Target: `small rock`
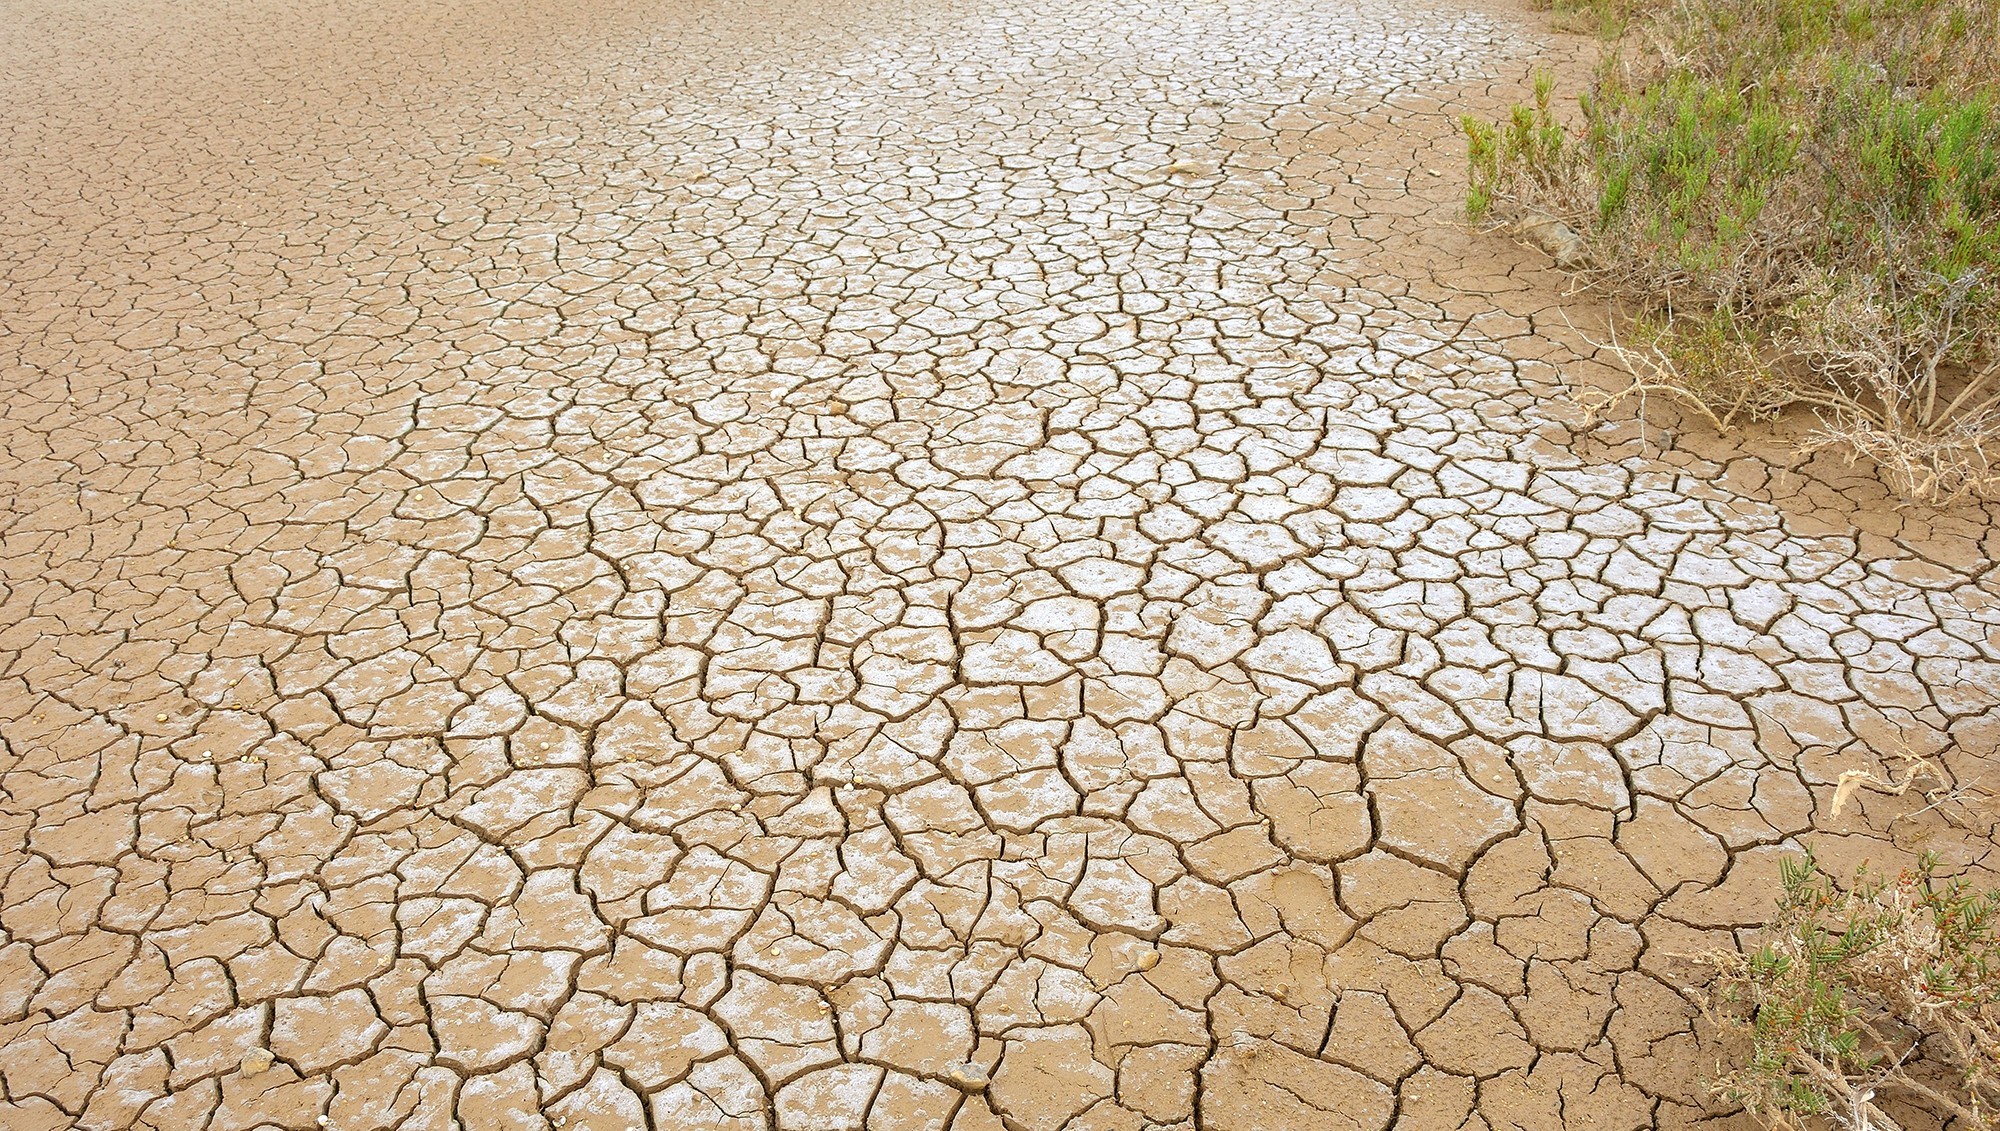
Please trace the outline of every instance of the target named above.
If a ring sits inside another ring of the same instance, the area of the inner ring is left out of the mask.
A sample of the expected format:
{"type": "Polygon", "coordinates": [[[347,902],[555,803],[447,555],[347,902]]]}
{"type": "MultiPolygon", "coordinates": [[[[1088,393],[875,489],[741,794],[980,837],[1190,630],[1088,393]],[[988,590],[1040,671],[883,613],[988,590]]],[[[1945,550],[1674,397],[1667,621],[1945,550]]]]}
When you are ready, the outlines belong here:
{"type": "Polygon", "coordinates": [[[254,1076],[270,1068],[274,1064],[275,1056],[266,1048],[253,1048],[245,1053],[240,1062],[240,1071],[243,1076],[254,1076]]]}
{"type": "Polygon", "coordinates": [[[1588,257],[1588,249],[1582,237],[1566,223],[1540,210],[1532,210],[1519,226],[1521,233],[1553,257],[1560,268],[1568,269],[1583,265],[1588,257]]]}
{"type": "Polygon", "coordinates": [[[944,1075],[949,1082],[967,1092],[983,1092],[991,1081],[986,1069],[973,1062],[961,1062],[952,1065],[946,1069],[944,1075]]]}

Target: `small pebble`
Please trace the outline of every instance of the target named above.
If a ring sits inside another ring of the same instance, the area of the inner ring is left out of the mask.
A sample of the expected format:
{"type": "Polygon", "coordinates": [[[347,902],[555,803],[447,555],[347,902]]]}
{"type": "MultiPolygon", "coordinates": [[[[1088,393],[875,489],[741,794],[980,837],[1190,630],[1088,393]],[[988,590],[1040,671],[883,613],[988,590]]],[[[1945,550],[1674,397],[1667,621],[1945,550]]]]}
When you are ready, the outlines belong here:
{"type": "Polygon", "coordinates": [[[241,1073],[245,1076],[254,1076],[270,1068],[274,1064],[275,1057],[268,1049],[254,1048],[244,1054],[239,1065],[241,1073]]]}

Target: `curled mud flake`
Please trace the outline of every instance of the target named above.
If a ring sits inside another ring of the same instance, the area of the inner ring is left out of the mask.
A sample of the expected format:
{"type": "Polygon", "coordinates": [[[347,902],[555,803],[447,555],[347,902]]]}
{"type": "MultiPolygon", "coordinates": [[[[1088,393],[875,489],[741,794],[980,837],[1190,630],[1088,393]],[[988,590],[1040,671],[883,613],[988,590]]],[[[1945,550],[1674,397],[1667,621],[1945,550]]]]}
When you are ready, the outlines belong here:
{"type": "Polygon", "coordinates": [[[949,1082],[963,1091],[974,1093],[983,1092],[990,1084],[990,1077],[985,1068],[975,1063],[967,1062],[954,1063],[946,1069],[944,1075],[949,1082]]]}

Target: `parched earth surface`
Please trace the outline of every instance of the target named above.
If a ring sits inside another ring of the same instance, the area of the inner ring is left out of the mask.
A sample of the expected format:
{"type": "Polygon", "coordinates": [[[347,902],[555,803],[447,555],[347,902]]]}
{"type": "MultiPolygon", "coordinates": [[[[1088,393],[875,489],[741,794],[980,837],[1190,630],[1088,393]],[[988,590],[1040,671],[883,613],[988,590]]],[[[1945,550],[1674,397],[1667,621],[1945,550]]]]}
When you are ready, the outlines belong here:
{"type": "Polygon", "coordinates": [[[1921,847],[1990,877],[1992,840],[1914,793],[1831,800],[1843,770],[1902,776],[1919,754],[1968,787],[2000,739],[1994,516],[1897,510],[1867,471],[1580,419],[1557,392],[1606,374],[1554,310],[1560,281],[1503,237],[1464,230],[1454,113],[1501,107],[1537,58],[1574,70],[1583,51],[1522,10],[1441,0],[602,1],[597,3],[14,0],[0,56],[0,1126],[37,1128],[1098,1129],[1657,1128],[1706,1121],[1712,1046],[1684,991],[1684,959],[1762,921],[1784,852],[1810,838],[1831,866],[1894,865],[1921,847]]]}

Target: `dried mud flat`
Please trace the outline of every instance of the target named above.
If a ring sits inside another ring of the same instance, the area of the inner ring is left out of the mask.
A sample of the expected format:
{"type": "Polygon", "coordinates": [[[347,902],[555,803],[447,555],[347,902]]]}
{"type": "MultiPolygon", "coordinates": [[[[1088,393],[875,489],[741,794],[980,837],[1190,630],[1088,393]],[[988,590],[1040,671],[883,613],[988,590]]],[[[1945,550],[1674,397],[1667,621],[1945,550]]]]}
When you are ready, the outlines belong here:
{"type": "Polygon", "coordinates": [[[1584,432],[1550,390],[1604,376],[1550,309],[1559,281],[1503,239],[1463,231],[1453,112],[1503,105],[1534,60],[1578,57],[1528,12],[1421,0],[1013,3],[66,3],[25,0],[0,50],[0,1059],[0,1126],[36,1128],[1016,1128],[1650,1128],[1703,1122],[1706,1051],[1675,963],[1762,919],[1784,847],[1809,832],[1836,867],[1937,849],[1951,867],[1990,870],[1992,841],[1879,793],[1831,813],[1837,775],[1912,750],[1970,780],[2000,740],[1992,516],[1897,511],[1862,470],[1636,441],[1629,423],[1584,432]]]}

